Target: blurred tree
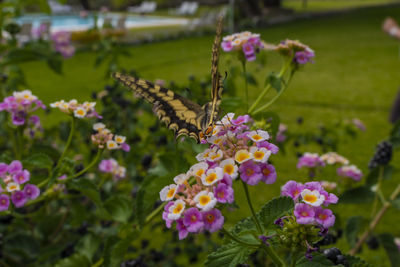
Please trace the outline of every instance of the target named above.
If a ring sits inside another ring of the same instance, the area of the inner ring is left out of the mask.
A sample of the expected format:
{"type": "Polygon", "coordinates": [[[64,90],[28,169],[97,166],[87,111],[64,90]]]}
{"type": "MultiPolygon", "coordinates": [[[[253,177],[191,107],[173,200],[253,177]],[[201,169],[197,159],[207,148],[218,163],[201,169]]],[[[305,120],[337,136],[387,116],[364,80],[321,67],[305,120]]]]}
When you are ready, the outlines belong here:
{"type": "Polygon", "coordinates": [[[263,0],[264,7],[281,7],[281,4],[282,0],[263,0]]]}

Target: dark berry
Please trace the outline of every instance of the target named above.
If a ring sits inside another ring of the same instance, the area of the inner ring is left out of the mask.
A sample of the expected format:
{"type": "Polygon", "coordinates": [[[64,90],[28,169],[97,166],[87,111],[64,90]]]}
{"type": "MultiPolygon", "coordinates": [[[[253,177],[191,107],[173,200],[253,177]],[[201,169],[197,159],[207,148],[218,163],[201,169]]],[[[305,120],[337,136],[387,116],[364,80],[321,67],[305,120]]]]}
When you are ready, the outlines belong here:
{"type": "Polygon", "coordinates": [[[157,140],[157,145],[160,146],[166,145],[167,143],[167,139],[165,135],[162,136],[161,135],[158,141],[157,140]]]}
{"type": "Polygon", "coordinates": [[[71,243],[67,245],[61,253],[61,258],[65,258],[68,257],[73,254],[75,250],[74,251],[75,243],[71,243]]]}
{"type": "Polygon", "coordinates": [[[390,142],[386,141],[381,141],[383,142],[379,143],[376,149],[375,153],[369,163],[368,166],[369,169],[373,169],[380,165],[385,165],[389,163],[392,157],[392,145],[390,142]]]}
{"type": "Polygon", "coordinates": [[[144,249],[149,245],[149,240],[145,239],[144,238],[141,242],[141,246],[143,250],[144,249]]]}
{"type": "Polygon", "coordinates": [[[77,232],[81,235],[83,236],[84,235],[87,233],[87,229],[89,225],[85,220],[79,228],[78,228],[77,232]]]}
{"type": "Polygon", "coordinates": [[[320,247],[318,246],[323,246],[332,244],[336,243],[337,239],[336,236],[330,233],[329,233],[325,235],[324,238],[316,243],[315,242],[315,246],[320,247]]]}
{"type": "Polygon", "coordinates": [[[298,124],[302,124],[303,122],[303,117],[298,117],[296,121],[297,121],[298,124]]]}
{"type": "Polygon", "coordinates": [[[376,236],[371,236],[366,242],[368,246],[371,250],[375,250],[379,248],[379,242],[376,236]]]}
{"type": "Polygon", "coordinates": [[[345,266],[345,267],[349,267],[349,264],[347,260],[344,255],[337,255],[336,257],[336,261],[333,263],[337,264],[341,264],[345,266]]]}
{"type": "Polygon", "coordinates": [[[320,145],[322,145],[324,143],[322,138],[321,137],[317,137],[316,140],[316,142],[320,145]]]}
{"type": "Polygon", "coordinates": [[[152,257],[153,261],[158,262],[162,261],[165,257],[165,255],[163,253],[153,249],[150,252],[150,253],[152,257]]]}
{"type": "Polygon", "coordinates": [[[93,91],[91,94],[92,99],[97,99],[97,92],[93,91]]]}
{"type": "Polygon", "coordinates": [[[341,238],[343,234],[343,230],[342,229],[338,229],[337,232],[337,238],[341,238]]]}
{"type": "Polygon", "coordinates": [[[152,160],[152,155],[148,154],[147,154],[143,156],[141,162],[142,165],[144,169],[148,169],[150,167],[152,160]]]}
{"type": "Polygon", "coordinates": [[[194,263],[198,261],[198,256],[196,255],[194,255],[190,257],[189,260],[190,263],[194,263]]]}
{"type": "Polygon", "coordinates": [[[324,256],[328,259],[334,263],[336,262],[336,258],[337,256],[342,254],[340,250],[338,248],[334,247],[330,248],[329,248],[323,251],[324,256]]]}
{"type": "Polygon", "coordinates": [[[300,145],[301,144],[297,141],[296,141],[293,143],[294,147],[299,147],[300,145]]]}

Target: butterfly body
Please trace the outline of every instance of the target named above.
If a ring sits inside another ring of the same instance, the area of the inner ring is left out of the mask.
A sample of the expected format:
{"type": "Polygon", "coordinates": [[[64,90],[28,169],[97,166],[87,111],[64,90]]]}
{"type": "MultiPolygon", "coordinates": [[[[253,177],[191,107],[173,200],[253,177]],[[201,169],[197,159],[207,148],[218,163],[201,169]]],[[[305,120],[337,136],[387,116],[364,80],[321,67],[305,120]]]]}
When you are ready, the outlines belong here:
{"type": "Polygon", "coordinates": [[[218,26],[217,33],[214,43],[212,53],[212,65],[211,72],[212,80],[211,101],[202,106],[166,88],[143,79],[137,78],[117,72],[113,74],[113,78],[117,80],[127,87],[131,89],[135,94],[153,104],[153,110],[160,120],[166,124],[168,128],[174,130],[176,137],[186,135],[193,138],[199,143],[203,137],[208,135],[209,131],[213,127],[218,115],[218,109],[221,101],[221,97],[223,86],[220,75],[218,71],[219,45],[221,36],[221,26],[222,22],[220,21],[218,26]]]}

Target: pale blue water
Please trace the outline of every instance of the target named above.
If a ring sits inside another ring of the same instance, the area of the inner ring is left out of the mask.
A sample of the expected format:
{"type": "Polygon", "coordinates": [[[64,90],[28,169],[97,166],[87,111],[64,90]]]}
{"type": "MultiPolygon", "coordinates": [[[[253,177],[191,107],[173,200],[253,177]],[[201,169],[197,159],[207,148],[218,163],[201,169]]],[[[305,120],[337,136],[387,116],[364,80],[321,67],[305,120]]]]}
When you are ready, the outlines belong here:
{"type": "MultiPolygon", "coordinates": [[[[17,18],[16,22],[20,24],[25,23],[32,23],[33,28],[39,27],[42,22],[49,21],[51,22],[51,31],[64,30],[83,30],[91,28],[94,26],[94,15],[89,15],[85,18],[83,18],[78,15],[56,15],[52,16],[46,15],[24,15],[24,16],[17,18]]],[[[126,15],[126,25],[130,27],[134,27],[136,25],[157,24],[162,24],[171,20],[170,18],[156,17],[148,17],[136,15],[126,15]]],[[[121,15],[117,14],[107,14],[106,17],[112,19],[112,23],[115,27],[118,19],[121,15]]],[[[98,27],[102,26],[104,16],[99,15],[98,22],[98,27]]]]}

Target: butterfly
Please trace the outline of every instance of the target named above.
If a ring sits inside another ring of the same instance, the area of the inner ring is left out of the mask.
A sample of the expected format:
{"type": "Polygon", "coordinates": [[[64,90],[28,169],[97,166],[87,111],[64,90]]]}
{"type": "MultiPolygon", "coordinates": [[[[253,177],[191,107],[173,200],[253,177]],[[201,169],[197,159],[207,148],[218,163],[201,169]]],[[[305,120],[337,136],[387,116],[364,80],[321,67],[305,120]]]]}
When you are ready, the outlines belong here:
{"type": "Polygon", "coordinates": [[[160,120],[166,124],[168,128],[174,130],[176,138],[182,135],[186,135],[200,142],[204,137],[209,136],[212,131],[215,122],[218,116],[219,106],[221,102],[221,97],[223,89],[223,83],[218,68],[219,55],[221,38],[222,24],[222,17],[219,19],[215,38],[212,49],[211,80],[212,85],[211,94],[211,101],[202,106],[166,88],[143,79],[134,77],[117,72],[112,74],[112,77],[133,91],[138,96],[143,98],[153,105],[153,110],[160,120]]]}

